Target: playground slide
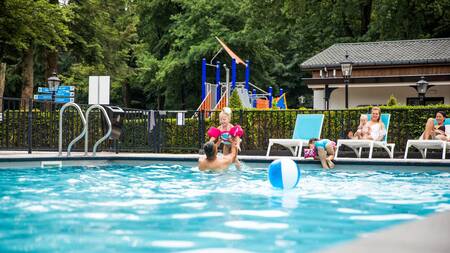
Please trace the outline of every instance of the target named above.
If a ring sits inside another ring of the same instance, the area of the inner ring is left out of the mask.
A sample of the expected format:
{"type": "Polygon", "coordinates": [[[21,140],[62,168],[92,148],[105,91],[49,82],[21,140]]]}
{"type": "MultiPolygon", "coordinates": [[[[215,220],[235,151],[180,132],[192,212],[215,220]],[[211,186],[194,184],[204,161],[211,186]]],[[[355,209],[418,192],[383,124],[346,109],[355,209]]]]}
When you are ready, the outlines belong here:
{"type": "Polygon", "coordinates": [[[250,101],[250,97],[248,93],[248,90],[244,88],[238,87],[235,88],[238,93],[238,95],[242,104],[244,108],[252,108],[252,105],[250,101]]]}

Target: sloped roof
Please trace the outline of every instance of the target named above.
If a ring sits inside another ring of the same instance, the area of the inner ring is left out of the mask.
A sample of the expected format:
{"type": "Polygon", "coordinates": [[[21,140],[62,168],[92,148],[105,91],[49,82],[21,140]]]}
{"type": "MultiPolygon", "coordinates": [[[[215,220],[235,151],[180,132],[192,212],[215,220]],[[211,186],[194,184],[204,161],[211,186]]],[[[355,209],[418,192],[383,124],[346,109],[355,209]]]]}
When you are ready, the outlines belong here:
{"type": "Polygon", "coordinates": [[[353,61],[354,66],[398,65],[405,65],[446,63],[450,63],[450,38],[441,38],[437,39],[406,40],[394,41],[367,42],[361,43],[341,43],[335,44],[310,58],[301,64],[301,69],[313,69],[327,67],[340,67],[340,62],[344,61],[346,53],[347,52],[349,56],[349,60],[353,61]]]}

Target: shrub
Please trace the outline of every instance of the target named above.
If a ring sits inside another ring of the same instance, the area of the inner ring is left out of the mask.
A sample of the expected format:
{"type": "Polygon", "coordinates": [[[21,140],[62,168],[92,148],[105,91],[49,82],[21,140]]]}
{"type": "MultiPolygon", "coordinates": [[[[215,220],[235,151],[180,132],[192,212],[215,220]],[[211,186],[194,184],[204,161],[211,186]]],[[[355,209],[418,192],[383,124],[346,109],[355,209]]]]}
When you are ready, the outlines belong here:
{"type": "Polygon", "coordinates": [[[229,106],[231,108],[234,110],[241,109],[243,109],[243,106],[240,100],[238,93],[236,89],[234,89],[230,97],[229,106]]]}
{"type": "Polygon", "coordinates": [[[387,102],[387,106],[394,106],[398,105],[398,104],[397,100],[393,94],[391,94],[387,102]]]}

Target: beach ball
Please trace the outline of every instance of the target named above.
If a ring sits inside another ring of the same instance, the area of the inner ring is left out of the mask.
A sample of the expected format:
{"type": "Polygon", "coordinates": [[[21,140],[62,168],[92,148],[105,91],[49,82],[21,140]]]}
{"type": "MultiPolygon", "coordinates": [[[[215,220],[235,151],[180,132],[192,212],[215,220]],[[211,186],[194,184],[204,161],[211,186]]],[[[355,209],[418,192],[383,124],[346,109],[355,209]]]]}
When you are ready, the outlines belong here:
{"type": "Polygon", "coordinates": [[[274,161],[269,165],[268,172],[268,178],[271,185],[276,188],[287,189],[294,188],[298,184],[301,175],[300,170],[297,165],[293,160],[286,158],[282,158],[284,159],[279,159],[274,161]]]}

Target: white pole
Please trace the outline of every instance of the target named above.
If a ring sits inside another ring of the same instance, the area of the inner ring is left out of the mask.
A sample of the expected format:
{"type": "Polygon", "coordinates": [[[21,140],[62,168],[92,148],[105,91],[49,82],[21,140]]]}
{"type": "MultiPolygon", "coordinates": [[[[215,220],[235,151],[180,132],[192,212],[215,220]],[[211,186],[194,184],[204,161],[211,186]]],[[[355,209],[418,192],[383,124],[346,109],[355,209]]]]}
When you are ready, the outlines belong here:
{"type": "Polygon", "coordinates": [[[225,63],[224,65],[223,65],[226,71],[226,104],[227,108],[229,105],[230,91],[229,82],[230,84],[229,79],[229,67],[228,69],[225,63]]]}

